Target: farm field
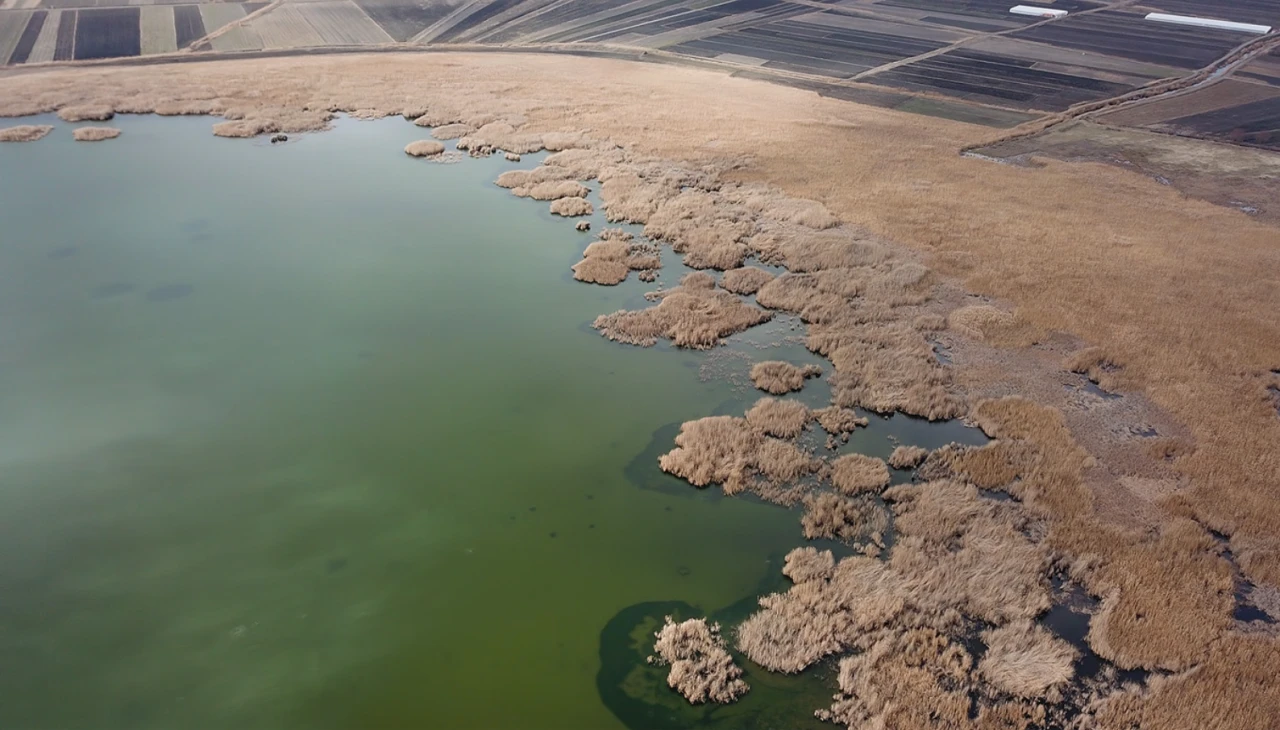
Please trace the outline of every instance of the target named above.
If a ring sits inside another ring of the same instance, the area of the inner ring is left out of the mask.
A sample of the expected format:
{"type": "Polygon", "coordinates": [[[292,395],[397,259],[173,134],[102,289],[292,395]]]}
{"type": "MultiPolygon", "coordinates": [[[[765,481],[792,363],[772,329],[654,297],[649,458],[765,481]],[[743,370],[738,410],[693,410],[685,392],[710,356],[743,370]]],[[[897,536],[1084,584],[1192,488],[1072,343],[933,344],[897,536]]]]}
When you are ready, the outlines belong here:
{"type": "MultiPolygon", "coordinates": [[[[593,50],[597,52],[659,52],[663,61],[730,66],[742,74],[880,106],[905,108],[998,127],[1130,92],[1153,83],[1186,75],[1219,59],[1250,38],[1248,33],[1160,24],[1143,19],[1148,11],[1196,14],[1280,26],[1280,0],[1249,0],[1228,8],[1201,0],[1158,0],[1119,9],[1095,0],[1057,0],[1052,7],[1068,14],[1053,20],[1011,14],[1006,0],[632,0],[287,0],[279,4],[228,2],[192,3],[185,0],[3,0],[0,4],[0,64],[12,65],[178,53],[235,53],[297,49],[459,45],[593,50]]],[[[1256,59],[1236,77],[1280,85],[1280,56],[1256,59]]],[[[1240,111],[1244,126],[1265,133],[1270,109],[1265,104],[1240,111]]],[[[1195,122],[1209,135],[1230,120],[1220,116],[1195,122]]]]}

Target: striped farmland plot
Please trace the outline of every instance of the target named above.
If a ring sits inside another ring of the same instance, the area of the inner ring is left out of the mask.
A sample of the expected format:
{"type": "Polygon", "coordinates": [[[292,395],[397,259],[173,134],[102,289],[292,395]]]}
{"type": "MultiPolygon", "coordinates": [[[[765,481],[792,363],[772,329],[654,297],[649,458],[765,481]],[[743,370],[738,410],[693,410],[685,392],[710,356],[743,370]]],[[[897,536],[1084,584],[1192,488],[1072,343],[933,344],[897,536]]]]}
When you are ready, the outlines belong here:
{"type": "Polygon", "coordinates": [[[141,55],[147,55],[175,52],[177,48],[174,9],[170,6],[144,6],[141,10],[141,55]]]}
{"type": "Polygon", "coordinates": [[[52,62],[55,58],[55,54],[58,31],[64,10],[49,10],[44,23],[30,53],[26,59],[26,63],[43,63],[52,62]]]}
{"type": "Polygon", "coordinates": [[[322,46],[326,43],[322,37],[301,12],[298,6],[290,5],[281,5],[250,23],[262,40],[264,47],[268,49],[312,47],[322,46]]]}
{"type": "Polygon", "coordinates": [[[299,6],[298,10],[322,38],[324,44],[338,46],[365,45],[373,45],[393,42],[392,38],[376,24],[357,6],[348,0],[322,2],[306,3],[299,6]]]}
{"type": "Polygon", "coordinates": [[[0,11],[0,64],[7,64],[8,60],[18,44],[28,23],[33,15],[32,11],[23,10],[0,11]]]}
{"type": "Polygon", "coordinates": [[[202,19],[204,28],[207,34],[212,34],[220,28],[245,17],[245,12],[241,5],[234,3],[213,3],[198,5],[200,15],[202,19]]]}
{"type": "Polygon", "coordinates": [[[47,11],[38,10],[33,13],[16,45],[8,59],[8,64],[17,64],[26,63],[42,30],[47,18],[47,11]]]}
{"type": "Polygon", "coordinates": [[[242,24],[227,29],[217,36],[211,39],[211,45],[213,50],[221,52],[230,52],[262,50],[264,46],[262,39],[253,28],[242,24]]]}

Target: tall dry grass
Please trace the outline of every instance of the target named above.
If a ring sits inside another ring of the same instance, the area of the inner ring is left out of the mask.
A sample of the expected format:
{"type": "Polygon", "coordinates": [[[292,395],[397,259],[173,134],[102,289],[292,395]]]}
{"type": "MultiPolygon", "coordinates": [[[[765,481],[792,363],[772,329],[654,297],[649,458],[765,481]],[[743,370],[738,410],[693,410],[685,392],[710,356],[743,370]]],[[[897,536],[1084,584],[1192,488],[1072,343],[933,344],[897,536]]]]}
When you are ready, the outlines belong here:
{"type": "Polygon", "coordinates": [[[727,416],[714,416],[684,423],[675,440],[676,448],[660,457],[659,464],[663,471],[679,476],[697,487],[719,484],[726,494],[736,494],[753,487],[756,481],[774,485],[791,483],[818,470],[822,463],[795,444],[767,436],[743,418],[727,416]]]}
{"type": "Polygon", "coordinates": [[[822,372],[821,367],[809,364],[800,367],[784,361],[764,361],[753,365],[750,372],[751,381],[759,389],[775,395],[779,395],[802,389],[806,379],[819,376],[822,372]]]}
{"type": "Polygon", "coordinates": [[[443,143],[432,140],[419,140],[407,144],[404,150],[407,155],[414,157],[423,157],[436,156],[442,154],[446,149],[443,143]]]}
{"type": "Polygon", "coordinates": [[[691,619],[677,623],[668,615],[662,628],[655,633],[654,656],[649,657],[650,663],[669,666],[668,685],[677,691],[693,704],[706,702],[731,703],[750,690],[748,684],[741,679],[743,672],[733,661],[726,649],[718,624],[707,625],[706,619],[691,619]]]}
{"type": "Polygon", "coordinates": [[[858,416],[855,410],[834,406],[825,407],[814,411],[815,416],[822,428],[833,436],[840,436],[847,440],[848,434],[853,432],[856,428],[868,426],[869,422],[867,418],[858,416]]]}
{"type": "Polygon", "coordinates": [[[836,459],[831,463],[830,476],[832,484],[844,494],[853,495],[868,492],[876,493],[888,486],[890,482],[890,475],[887,464],[882,459],[860,454],[847,454],[836,459]]]}
{"type": "Polygon", "coordinates": [[[120,136],[121,130],[109,127],[90,126],[86,127],[78,127],[73,132],[73,136],[76,141],[82,141],[91,142],[102,141],[116,138],[120,136]]]}
{"type": "Polygon", "coordinates": [[[670,339],[676,346],[697,349],[708,349],[721,343],[725,337],[770,320],[772,313],[746,303],[738,296],[701,285],[685,284],[663,292],[656,306],[637,311],[620,311],[598,317],[592,326],[611,340],[645,347],[654,345],[659,337],[670,339]]]}
{"type": "Polygon", "coordinates": [[[889,525],[888,513],[873,500],[865,496],[849,498],[827,492],[804,498],[805,511],[801,519],[803,533],[807,539],[833,539],[848,543],[868,543],[882,548],[885,533],[889,525]]]}
{"type": "Polygon", "coordinates": [[[550,211],[552,214],[566,217],[574,217],[590,215],[594,212],[594,206],[588,201],[579,197],[567,197],[553,200],[550,206],[550,211]]]}
{"type": "Polygon", "coordinates": [[[733,293],[743,295],[753,295],[763,286],[775,278],[774,274],[758,267],[747,266],[726,270],[721,278],[720,283],[722,288],[733,293]]]}
{"type": "Polygon", "coordinates": [[[0,129],[0,142],[29,142],[39,140],[53,130],[52,125],[18,125],[0,129]]]}
{"type": "Polygon", "coordinates": [[[896,447],[891,454],[888,461],[889,465],[896,469],[910,469],[915,467],[925,460],[929,453],[928,450],[917,446],[901,445],[896,447]]]}
{"type": "Polygon", "coordinates": [[[1053,699],[1060,699],[1060,692],[1074,676],[1074,663],[1079,653],[1069,644],[1055,636],[1044,628],[1025,618],[1000,627],[983,632],[982,637],[987,649],[978,665],[978,671],[984,679],[1002,692],[1025,698],[1038,698],[1052,695],[1053,699]]]}
{"type": "Polygon", "coordinates": [[[808,408],[803,404],[796,401],[765,397],[758,400],[745,414],[746,421],[754,428],[767,435],[785,439],[793,439],[801,433],[812,417],[808,408]]]}

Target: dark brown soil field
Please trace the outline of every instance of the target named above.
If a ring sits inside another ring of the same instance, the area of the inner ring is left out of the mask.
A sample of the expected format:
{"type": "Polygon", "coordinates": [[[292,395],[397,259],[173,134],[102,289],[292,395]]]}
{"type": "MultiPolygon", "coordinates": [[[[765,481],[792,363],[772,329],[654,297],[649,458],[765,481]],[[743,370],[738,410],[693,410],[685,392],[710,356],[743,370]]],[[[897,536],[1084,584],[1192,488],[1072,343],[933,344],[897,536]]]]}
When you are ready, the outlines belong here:
{"type": "Polygon", "coordinates": [[[1114,11],[1104,11],[1084,16],[1071,17],[1018,32],[1013,36],[1059,46],[1097,52],[1147,62],[1165,64],[1179,68],[1192,69],[1205,66],[1252,37],[1241,33],[1198,28],[1189,28],[1143,20],[1143,14],[1114,11]]]}
{"type": "Polygon", "coordinates": [[[1011,57],[960,49],[871,76],[873,82],[905,89],[927,91],[957,96],[970,100],[1026,108],[1060,111],[1075,103],[1113,96],[1123,93],[1133,87],[1084,77],[1035,69],[1032,61],[1011,57]]]}
{"type": "Polygon", "coordinates": [[[46,21],[47,11],[35,11],[29,20],[15,48],[10,57],[10,64],[16,64],[25,63],[29,56],[38,36],[46,21]]]}
{"type": "Polygon", "coordinates": [[[1100,118],[1107,123],[1129,126],[1142,126],[1155,125],[1171,119],[1213,111],[1259,100],[1280,97],[1280,89],[1261,84],[1239,81],[1230,78],[1187,94],[1167,98],[1123,109],[1100,118]]]}
{"type": "Polygon", "coordinates": [[[174,8],[177,47],[182,48],[207,34],[197,5],[181,5],[174,8]]]}
{"type": "Polygon", "coordinates": [[[1280,0],[1232,0],[1228,3],[1217,0],[1154,0],[1142,4],[1161,12],[1275,26],[1280,25],[1280,0]]]}
{"type": "Polygon", "coordinates": [[[126,8],[79,10],[76,30],[75,59],[82,60],[123,57],[139,55],[141,51],[140,38],[140,9],[136,7],[126,8]]]}

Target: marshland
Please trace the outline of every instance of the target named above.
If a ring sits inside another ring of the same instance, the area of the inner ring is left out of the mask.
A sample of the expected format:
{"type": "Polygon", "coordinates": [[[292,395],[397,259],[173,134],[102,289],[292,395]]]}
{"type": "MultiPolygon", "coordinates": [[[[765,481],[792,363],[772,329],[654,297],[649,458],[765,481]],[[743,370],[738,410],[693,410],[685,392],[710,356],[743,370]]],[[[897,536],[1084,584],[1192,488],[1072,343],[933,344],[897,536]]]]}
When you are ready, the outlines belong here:
{"type": "MultiPolygon", "coordinates": [[[[257,68],[289,72],[250,81],[232,64],[203,66],[179,82],[164,68],[57,76],[39,94],[29,77],[5,79],[22,125],[52,125],[45,138],[0,148],[7,169],[31,170],[0,199],[27,218],[6,308],[19,324],[23,357],[7,370],[28,447],[13,455],[11,574],[25,603],[15,641],[34,667],[7,688],[17,721],[84,722],[36,692],[58,672],[86,683],[97,718],[108,705],[119,725],[179,723],[209,707],[237,724],[398,724],[417,716],[451,727],[525,723],[639,728],[831,722],[847,727],[1264,727],[1276,715],[1271,460],[1276,365],[1256,306],[1198,312],[1230,326],[1188,329],[1183,305],[1222,301],[1211,283],[1269,262],[1268,230],[1099,167],[971,168],[979,162],[941,153],[973,138],[962,126],[903,118],[741,80],[600,62],[576,68],[585,89],[566,91],[564,59],[528,61],[541,75],[514,85],[499,59],[259,61],[257,68]],[[110,122],[124,133],[101,145],[71,145],[63,108],[160,112],[183,104],[228,118],[214,132],[227,137],[289,132],[291,143],[207,137],[209,121],[144,118],[110,122]],[[135,189],[70,183],[113,178],[183,124],[193,132],[173,147],[174,169],[135,189]],[[156,231],[184,192],[214,214],[184,222],[199,261],[183,260],[156,231]],[[55,285],[119,235],[133,249],[118,264],[157,268],[55,285]],[[142,308],[135,330],[111,338],[103,304],[75,310],[67,292],[142,308]],[[576,530],[554,516],[618,519],[605,544],[569,543],[576,530]],[[1205,280],[1128,278],[1169,261],[1205,262],[1205,280]],[[1040,221],[1007,214],[1039,194],[1060,201],[1040,221]],[[456,141],[422,160],[400,152],[430,135],[456,141]],[[1138,221],[1125,207],[1139,193],[1160,215],[1138,221]],[[1175,343],[1192,353],[1175,370],[1157,358],[1175,343]],[[72,196],[86,228],[48,208],[72,196]],[[1187,384],[1249,405],[1245,418],[1187,384]],[[210,150],[194,191],[190,150],[210,150]],[[416,92],[415,70],[438,74],[433,92],[416,92]],[[128,205],[159,204],[159,217],[130,215],[128,205]],[[355,365],[344,364],[346,338],[359,339],[355,365]],[[1230,343],[1243,371],[1208,342],[1230,343]],[[1091,276],[1050,275],[1089,262],[1091,276]],[[1231,455],[1205,447],[1233,437],[1231,455]]],[[[1238,296],[1269,303],[1270,289],[1247,287],[1238,296]]]]}
{"type": "MultiPolygon", "coordinates": [[[[277,143],[212,137],[201,118],[115,117],[121,135],[93,148],[76,143],[78,126],[49,115],[28,120],[52,128],[41,141],[0,147],[5,235],[2,303],[11,336],[4,371],[4,569],[8,626],[3,646],[26,667],[0,681],[5,722],[14,726],[165,727],[198,721],[252,727],[343,727],[363,718],[386,725],[426,715],[449,727],[489,727],[519,715],[525,727],[620,726],[635,719],[602,699],[600,630],[627,605],[668,598],[716,609],[753,598],[761,582],[778,580],[782,555],[805,539],[797,511],[687,487],[671,491],[657,459],[642,454],[667,423],[732,410],[783,437],[821,428],[808,411],[831,396],[818,379],[792,399],[763,398],[751,381],[752,364],[776,356],[817,368],[787,316],[709,351],[669,347],[639,348],[612,343],[589,326],[597,316],[650,306],[645,293],[695,276],[670,249],[646,242],[642,227],[593,218],[595,233],[580,233],[533,195],[526,200],[493,183],[506,172],[536,168],[547,154],[525,155],[519,166],[498,155],[446,164],[403,154],[423,133],[400,119],[336,120],[334,130],[277,143]],[[574,263],[621,247],[662,278],[604,287],[573,282],[574,263]],[[84,699],[76,704],[55,701],[54,684],[84,699]]],[[[888,454],[898,440],[935,448],[974,429],[877,416],[841,448],[888,454]]],[[[815,676],[807,680],[810,698],[827,692],[815,676]]],[[[598,183],[567,194],[598,199],[598,183]]]]}

